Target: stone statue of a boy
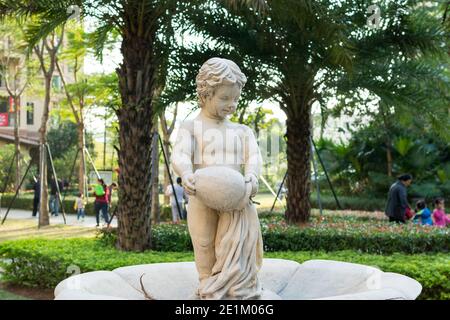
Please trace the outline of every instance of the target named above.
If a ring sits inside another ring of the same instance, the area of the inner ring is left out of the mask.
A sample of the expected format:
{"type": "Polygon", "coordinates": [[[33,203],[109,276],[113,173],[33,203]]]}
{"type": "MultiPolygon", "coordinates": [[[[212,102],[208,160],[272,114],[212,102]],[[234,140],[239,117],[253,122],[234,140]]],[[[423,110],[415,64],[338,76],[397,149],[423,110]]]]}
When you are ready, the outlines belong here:
{"type": "MultiPolygon", "coordinates": [[[[185,190],[189,197],[187,222],[194,249],[196,267],[198,271],[200,283],[197,294],[200,299],[261,299],[262,289],[257,276],[262,263],[263,249],[260,227],[255,206],[248,200],[242,209],[229,212],[220,212],[209,207],[196,197],[195,174],[196,170],[208,167],[230,168],[243,174],[246,183],[251,183],[251,197],[258,191],[258,181],[262,160],[256,140],[251,129],[244,125],[232,122],[226,117],[235,112],[242,89],[246,82],[246,77],[235,63],[229,60],[220,58],[211,58],[203,64],[196,79],[197,91],[201,113],[193,120],[183,122],[179,131],[172,158],[173,169],[182,179],[185,190]]],[[[211,194],[219,190],[208,190],[211,194]]]]}

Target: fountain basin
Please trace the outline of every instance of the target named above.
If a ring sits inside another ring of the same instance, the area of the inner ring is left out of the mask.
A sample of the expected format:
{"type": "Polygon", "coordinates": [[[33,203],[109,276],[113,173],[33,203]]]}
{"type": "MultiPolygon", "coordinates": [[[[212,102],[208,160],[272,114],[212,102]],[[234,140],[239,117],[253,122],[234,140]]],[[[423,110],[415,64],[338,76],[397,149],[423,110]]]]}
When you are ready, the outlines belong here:
{"type": "MultiPolygon", "coordinates": [[[[301,264],[294,261],[279,259],[264,259],[259,276],[265,293],[262,299],[304,300],[316,299],[337,300],[415,300],[423,288],[419,282],[409,277],[396,273],[384,272],[376,268],[364,265],[328,260],[310,260],[301,264]]],[[[188,300],[194,298],[193,294],[198,285],[198,276],[194,262],[145,264],[123,267],[110,271],[99,271],[83,273],[68,278],[59,283],[55,289],[55,300],[146,300],[142,285],[150,297],[157,300],[188,300]]]]}

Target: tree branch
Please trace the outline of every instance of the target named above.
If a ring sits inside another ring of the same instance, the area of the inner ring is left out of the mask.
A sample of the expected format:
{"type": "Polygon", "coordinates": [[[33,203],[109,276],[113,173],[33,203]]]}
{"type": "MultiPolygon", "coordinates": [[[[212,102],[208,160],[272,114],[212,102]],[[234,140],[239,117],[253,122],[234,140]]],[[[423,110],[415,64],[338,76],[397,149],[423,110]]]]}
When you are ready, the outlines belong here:
{"type": "Polygon", "coordinates": [[[66,96],[69,104],[71,108],[75,118],[77,124],[80,124],[80,117],[77,110],[76,110],[74,105],[72,96],[70,94],[63,74],[60,66],[58,58],[56,56],[55,60],[55,64],[61,79],[66,96]]]}

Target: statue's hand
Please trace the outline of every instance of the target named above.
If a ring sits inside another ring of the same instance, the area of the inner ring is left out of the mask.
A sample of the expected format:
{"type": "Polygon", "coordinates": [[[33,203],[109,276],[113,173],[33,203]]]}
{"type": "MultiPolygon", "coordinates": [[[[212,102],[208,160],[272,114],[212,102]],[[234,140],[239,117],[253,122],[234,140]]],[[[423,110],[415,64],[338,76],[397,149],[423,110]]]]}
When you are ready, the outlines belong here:
{"type": "Polygon", "coordinates": [[[251,195],[250,196],[252,197],[256,195],[259,189],[259,185],[257,177],[253,174],[247,174],[245,177],[245,179],[246,183],[250,183],[252,187],[251,195]]]}
{"type": "Polygon", "coordinates": [[[191,196],[195,195],[195,177],[193,173],[188,173],[182,176],[182,183],[186,193],[191,196]]]}

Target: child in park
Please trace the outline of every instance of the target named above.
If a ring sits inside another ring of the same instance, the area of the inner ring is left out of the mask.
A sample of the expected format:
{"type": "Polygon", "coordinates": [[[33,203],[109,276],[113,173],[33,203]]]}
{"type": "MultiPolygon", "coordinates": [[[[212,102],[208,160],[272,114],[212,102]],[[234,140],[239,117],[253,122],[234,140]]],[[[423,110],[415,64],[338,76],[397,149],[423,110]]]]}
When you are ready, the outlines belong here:
{"type": "Polygon", "coordinates": [[[450,218],[449,216],[445,214],[445,204],[444,199],[439,198],[435,200],[434,204],[435,208],[433,212],[433,215],[434,225],[438,227],[443,227],[450,226],[450,218]]]}
{"type": "Polygon", "coordinates": [[[76,210],[77,214],[77,221],[79,221],[81,216],[81,222],[84,222],[85,214],[85,208],[86,202],[83,193],[79,193],[79,194],[75,201],[74,209],[76,210]]]}
{"type": "Polygon", "coordinates": [[[423,225],[433,225],[433,221],[431,217],[431,212],[427,207],[426,202],[423,200],[418,200],[416,204],[416,214],[414,217],[414,223],[419,223],[423,225]]]}

